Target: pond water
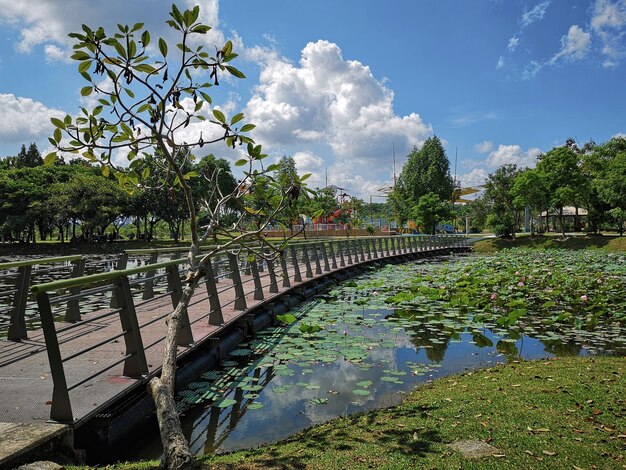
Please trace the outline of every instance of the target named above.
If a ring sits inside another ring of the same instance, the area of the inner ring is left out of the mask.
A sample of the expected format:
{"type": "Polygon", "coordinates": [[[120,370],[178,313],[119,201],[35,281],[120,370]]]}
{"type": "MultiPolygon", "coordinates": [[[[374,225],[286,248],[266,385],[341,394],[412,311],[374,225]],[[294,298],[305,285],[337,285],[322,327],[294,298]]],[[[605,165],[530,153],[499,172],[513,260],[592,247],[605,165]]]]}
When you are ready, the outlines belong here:
{"type": "MultiPolygon", "coordinates": [[[[399,297],[419,277],[427,287],[440,289],[438,275],[451,279],[450,270],[460,271],[473,257],[431,260],[373,270],[334,289],[326,295],[305,303],[281,318],[287,325],[273,327],[258,333],[255,339],[238,347],[218,370],[208,371],[178,395],[178,403],[184,430],[194,453],[202,454],[247,448],[282,439],[317,423],[363,411],[398,404],[405,394],[421,383],[454,373],[512,360],[545,358],[564,355],[626,354],[626,328],[623,322],[599,322],[592,331],[559,327],[530,318],[506,325],[491,318],[485,319],[448,299],[444,301],[429,291],[418,299],[411,297],[395,306],[399,297]]],[[[156,436],[152,441],[133,445],[135,449],[129,459],[158,458],[162,452],[156,436]]]]}

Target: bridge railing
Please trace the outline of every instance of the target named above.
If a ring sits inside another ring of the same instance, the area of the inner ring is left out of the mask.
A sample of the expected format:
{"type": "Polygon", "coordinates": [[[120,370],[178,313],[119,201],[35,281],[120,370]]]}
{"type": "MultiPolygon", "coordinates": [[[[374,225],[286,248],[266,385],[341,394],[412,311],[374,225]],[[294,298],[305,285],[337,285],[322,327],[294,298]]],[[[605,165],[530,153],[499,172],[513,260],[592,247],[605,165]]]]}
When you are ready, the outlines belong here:
{"type": "Polygon", "coordinates": [[[19,341],[28,339],[27,324],[27,308],[29,289],[33,281],[45,282],[48,277],[79,277],[83,275],[84,264],[80,255],[27,260],[5,263],[0,263],[0,278],[1,282],[0,299],[0,322],[8,340],[19,341]]]}
{"type": "MultiPolygon", "coordinates": [[[[186,275],[186,259],[179,258],[166,261],[35,285],[31,290],[36,297],[53,381],[53,391],[50,416],[52,420],[71,423],[76,415],[83,416],[89,414],[88,406],[93,406],[92,400],[79,400],[76,414],[69,394],[82,386],[111,385],[110,377],[117,377],[127,386],[138,381],[144,381],[160,369],[160,350],[155,349],[164,342],[167,328],[165,319],[181,298],[186,275]],[[100,310],[83,314],[81,305],[96,294],[104,299],[100,310]],[[65,321],[60,321],[54,314],[54,309],[66,311],[65,321]]],[[[184,355],[229,324],[243,320],[251,308],[291,287],[329,272],[361,263],[426,251],[459,247],[465,243],[465,237],[451,235],[436,236],[399,236],[322,240],[288,245],[278,258],[246,256],[242,253],[224,252],[212,256],[207,265],[206,274],[191,300],[188,314],[183,316],[177,339],[180,355],[184,355]]]]}

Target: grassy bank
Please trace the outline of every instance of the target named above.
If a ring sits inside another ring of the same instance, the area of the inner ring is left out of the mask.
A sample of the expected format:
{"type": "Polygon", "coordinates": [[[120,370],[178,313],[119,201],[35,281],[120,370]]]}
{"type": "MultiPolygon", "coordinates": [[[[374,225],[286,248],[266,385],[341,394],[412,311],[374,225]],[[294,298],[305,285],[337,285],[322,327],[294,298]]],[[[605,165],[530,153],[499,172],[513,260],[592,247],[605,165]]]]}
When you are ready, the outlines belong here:
{"type": "Polygon", "coordinates": [[[482,240],[473,244],[473,251],[479,253],[484,253],[495,252],[503,249],[519,247],[538,249],[566,249],[570,250],[593,249],[612,251],[626,251],[626,237],[621,237],[609,235],[593,236],[589,236],[579,235],[562,238],[559,235],[546,235],[534,236],[522,235],[513,240],[508,239],[492,238],[482,240]]]}
{"type": "MultiPolygon", "coordinates": [[[[514,469],[518,468],[609,469],[626,468],[626,358],[566,358],[544,361],[518,362],[437,380],[413,391],[400,406],[334,420],[302,432],[283,442],[253,450],[205,458],[197,462],[197,468],[265,469],[270,468],[309,468],[314,469],[357,468],[447,468],[514,469]],[[469,460],[449,447],[450,442],[469,439],[481,440],[495,446],[494,455],[469,460]]],[[[117,468],[154,468],[154,462],[145,462],[117,468]]]]}

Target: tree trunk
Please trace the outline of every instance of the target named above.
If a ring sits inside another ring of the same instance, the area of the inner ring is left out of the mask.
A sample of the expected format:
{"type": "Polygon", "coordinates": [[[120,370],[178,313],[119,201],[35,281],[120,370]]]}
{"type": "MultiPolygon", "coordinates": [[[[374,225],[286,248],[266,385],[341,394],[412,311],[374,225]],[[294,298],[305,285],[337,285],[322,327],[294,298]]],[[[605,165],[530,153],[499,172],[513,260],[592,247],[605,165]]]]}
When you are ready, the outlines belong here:
{"type": "MultiPolygon", "coordinates": [[[[168,327],[164,345],[162,370],[160,378],[155,377],[148,383],[148,390],[155,403],[163,451],[162,464],[168,469],[190,469],[192,464],[192,455],[187,441],[182,431],[181,425],[174,398],[176,369],[177,339],[181,317],[187,310],[190,301],[201,277],[201,268],[189,273],[188,282],[184,287],[181,299],[172,313],[168,316],[167,323],[168,327]]],[[[197,248],[193,247],[190,253],[190,260],[197,254],[197,248]]]]}
{"type": "Polygon", "coordinates": [[[562,236],[564,239],[565,237],[564,218],[563,213],[563,207],[560,207],[559,210],[559,219],[562,236]]]}

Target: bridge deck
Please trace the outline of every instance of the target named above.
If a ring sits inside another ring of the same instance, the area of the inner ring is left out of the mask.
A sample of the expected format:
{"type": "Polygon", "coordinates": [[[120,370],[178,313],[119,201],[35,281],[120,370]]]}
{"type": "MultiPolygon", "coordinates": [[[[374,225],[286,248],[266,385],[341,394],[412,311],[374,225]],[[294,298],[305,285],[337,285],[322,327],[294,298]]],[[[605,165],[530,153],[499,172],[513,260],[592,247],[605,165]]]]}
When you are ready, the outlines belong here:
{"type": "MultiPolygon", "coordinates": [[[[51,402],[53,395],[53,383],[43,333],[41,329],[29,332],[29,339],[21,342],[5,341],[0,342],[0,395],[3,399],[0,405],[0,422],[11,423],[43,423],[49,420],[51,402]]],[[[76,422],[83,421],[112,400],[132,388],[145,386],[146,379],[134,379],[123,376],[123,362],[70,392],[72,409],[76,422]]],[[[201,284],[194,295],[188,313],[194,336],[194,344],[189,347],[179,347],[179,359],[248,312],[233,309],[234,289],[226,289],[219,295],[222,306],[224,325],[220,326],[209,325],[206,318],[209,309],[206,289],[201,284]]],[[[83,315],[84,325],[59,336],[61,355],[65,357],[121,332],[120,320],[116,314],[99,321],[88,321],[104,312],[100,311],[83,315]]],[[[123,338],[111,342],[93,351],[80,355],[64,367],[68,385],[79,381],[101,369],[105,365],[120,359],[126,353],[123,338]]],[[[142,327],[141,334],[150,373],[158,372],[162,363],[162,342],[158,341],[165,335],[166,327],[164,319],[142,327]]],[[[252,275],[241,274],[247,305],[249,310],[309,281],[302,272],[303,282],[294,282],[294,267],[289,267],[291,288],[283,288],[280,276],[278,283],[279,293],[269,293],[269,285],[263,285],[264,300],[254,300],[254,284],[252,275]]],[[[170,295],[144,303],[136,309],[138,320],[141,325],[172,310],[170,295]]],[[[313,280],[324,275],[374,261],[368,259],[315,275],[313,280]]],[[[386,256],[378,251],[378,260],[415,255],[411,253],[386,256]]],[[[68,324],[56,323],[57,330],[68,324]]],[[[219,289],[226,280],[216,284],[219,289]]],[[[135,297],[137,305],[142,302],[135,297]]]]}

